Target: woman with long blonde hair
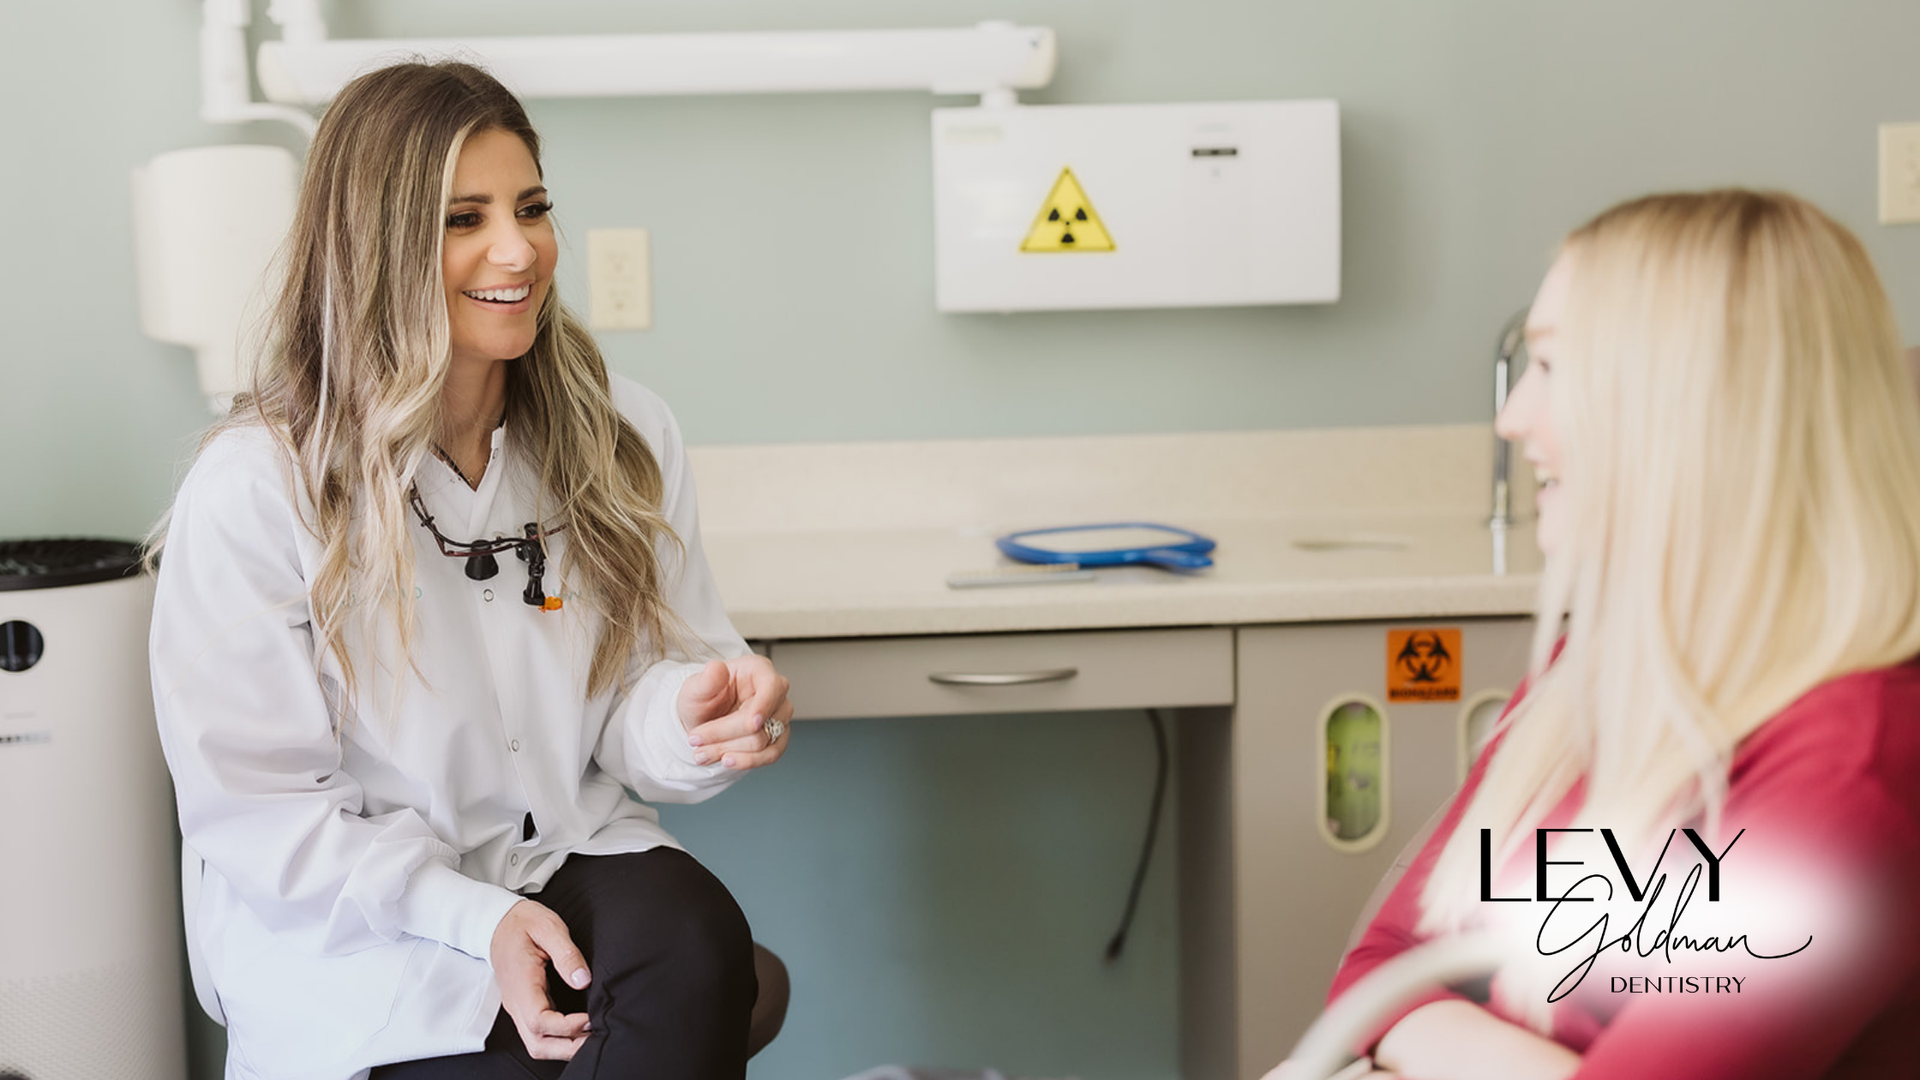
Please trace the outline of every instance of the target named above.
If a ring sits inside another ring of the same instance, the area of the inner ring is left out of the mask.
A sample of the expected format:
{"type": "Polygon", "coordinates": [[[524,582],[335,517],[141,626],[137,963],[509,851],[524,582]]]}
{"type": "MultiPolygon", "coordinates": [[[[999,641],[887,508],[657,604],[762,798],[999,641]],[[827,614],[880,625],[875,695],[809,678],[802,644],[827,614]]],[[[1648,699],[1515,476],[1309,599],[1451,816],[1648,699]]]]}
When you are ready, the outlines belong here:
{"type": "Polygon", "coordinates": [[[1610,209],[1568,237],[1528,316],[1529,367],[1497,424],[1502,437],[1522,444],[1540,479],[1537,537],[1545,555],[1532,674],[1448,812],[1342,966],[1332,996],[1415,944],[1471,930],[1509,931],[1517,950],[1480,994],[1437,993],[1402,1012],[1370,1048],[1374,1067],[1392,1075],[1448,1080],[1482,1077],[1791,1078],[1909,1075],[1920,1015],[1920,521],[1920,408],[1887,299],[1860,242],[1814,207],[1791,196],[1732,190],[1647,197],[1610,209]]]}
{"type": "Polygon", "coordinates": [[[675,845],[644,801],[697,802],[786,751],[787,683],[746,647],[725,616],[700,546],[694,492],[677,424],[657,396],[608,372],[597,348],[552,289],[557,246],[536,136],[517,100],[471,65],[411,63],[371,72],[348,85],[325,112],[310,153],[254,387],[208,435],[164,525],[151,653],[157,711],[187,847],[205,861],[194,934],[229,1030],[228,1076],[385,1077],[639,1075],[690,1080],[743,1075],[755,977],[746,920],[724,886],[675,845]]]}

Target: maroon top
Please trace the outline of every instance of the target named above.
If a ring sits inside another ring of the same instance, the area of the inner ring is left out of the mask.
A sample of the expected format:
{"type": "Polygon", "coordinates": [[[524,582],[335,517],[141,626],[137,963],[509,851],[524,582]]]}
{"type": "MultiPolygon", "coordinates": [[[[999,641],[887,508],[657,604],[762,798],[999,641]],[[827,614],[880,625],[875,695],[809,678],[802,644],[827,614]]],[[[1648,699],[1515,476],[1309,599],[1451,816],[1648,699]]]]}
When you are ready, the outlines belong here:
{"type": "MultiPolygon", "coordinates": [[[[1603,959],[1573,993],[1553,1005],[1553,1038],[1584,1056],[1578,1077],[1643,1080],[1778,1080],[1920,1076],[1920,663],[1840,677],[1814,689],[1749,736],[1738,748],[1731,771],[1723,838],[1748,830],[1725,855],[1722,905],[1706,905],[1704,883],[1686,910],[1707,930],[1745,927],[1739,914],[1802,886],[1829,903],[1770,908],[1753,934],[1755,952],[1785,951],[1811,935],[1807,951],[1785,960],[1754,960],[1703,952],[1620,960],[1636,975],[1748,976],[1740,993],[1622,993],[1603,959]],[[1785,871],[1772,890],[1752,875],[1755,868],[1785,871]]],[[[1497,739],[1477,761],[1453,805],[1336,973],[1330,1001],[1378,965],[1418,943],[1419,893],[1498,747],[1497,739]]],[[[1526,844],[1522,876],[1505,869],[1493,896],[1531,893],[1534,848],[1526,844]]],[[[1549,905],[1512,903],[1491,906],[1539,925],[1549,905]]],[[[1566,825],[1582,797],[1577,787],[1544,824],[1566,825]]],[[[1555,868],[1554,896],[1581,871],[1555,868]]],[[[1593,951],[1590,943],[1572,951],[1556,975],[1593,951]]],[[[1441,991],[1405,1008],[1399,1015],[1449,994],[1441,991]]],[[[1676,851],[1691,848],[1683,834],[1674,841],[1676,851]]]]}

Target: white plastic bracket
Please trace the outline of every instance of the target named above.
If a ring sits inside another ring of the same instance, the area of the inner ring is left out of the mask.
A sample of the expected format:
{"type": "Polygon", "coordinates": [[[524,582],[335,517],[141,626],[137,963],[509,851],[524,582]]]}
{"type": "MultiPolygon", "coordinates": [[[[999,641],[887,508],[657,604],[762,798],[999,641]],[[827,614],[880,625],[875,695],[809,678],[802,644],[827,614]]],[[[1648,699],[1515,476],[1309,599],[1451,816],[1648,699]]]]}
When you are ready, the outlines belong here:
{"type": "MultiPolygon", "coordinates": [[[[249,0],[203,0],[203,22],[200,45],[201,75],[201,118],[210,123],[237,123],[256,120],[276,120],[292,124],[310,139],[318,126],[312,114],[298,108],[253,102],[246,36],[251,19],[249,0]]],[[[313,9],[313,20],[318,20],[317,8],[313,9]]],[[[276,0],[277,7],[285,0],[276,0]]]]}

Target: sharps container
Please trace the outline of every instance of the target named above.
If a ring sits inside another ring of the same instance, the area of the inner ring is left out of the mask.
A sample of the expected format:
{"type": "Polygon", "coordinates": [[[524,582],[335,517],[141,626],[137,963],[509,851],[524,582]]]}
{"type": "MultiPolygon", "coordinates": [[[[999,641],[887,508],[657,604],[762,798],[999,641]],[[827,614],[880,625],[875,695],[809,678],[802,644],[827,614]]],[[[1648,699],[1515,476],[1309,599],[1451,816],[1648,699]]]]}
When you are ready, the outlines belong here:
{"type": "Polygon", "coordinates": [[[30,1080],[183,1080],[186,1071],[179,908],[171,786],[156,735],[146,652],[153,594],[152,576],[139,571],[137,547],[117,540],[0,540],[0,822],[0,1046],[0,1073],[30,1080]]]}

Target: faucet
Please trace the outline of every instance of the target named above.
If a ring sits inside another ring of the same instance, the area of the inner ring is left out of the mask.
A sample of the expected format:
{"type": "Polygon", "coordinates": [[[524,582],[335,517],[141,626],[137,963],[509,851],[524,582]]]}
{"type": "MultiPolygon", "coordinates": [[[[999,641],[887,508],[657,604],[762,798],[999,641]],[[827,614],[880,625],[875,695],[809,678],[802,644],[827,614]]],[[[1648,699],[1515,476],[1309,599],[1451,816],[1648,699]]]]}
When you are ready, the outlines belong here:
{"type": "MultiPolygon", "coordinates": [[[[1511,369],[1513,358],[1524,349],[1526,320],[1530,309],[1524,307],[1507,322],[1501,333],[1496,354],[1494,397],[1496,419],[1505,407],[1511,386],[1511,369]]],[[[1488,525],[1497,532],[1503,532],[1512,523],[1510,473],[1511,445],[1496,434],[1493,464],[1493,510],[1488,525]]]]}

